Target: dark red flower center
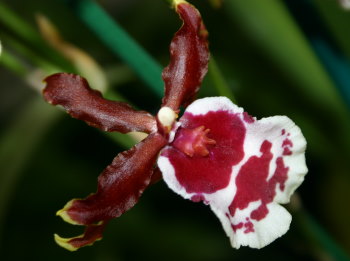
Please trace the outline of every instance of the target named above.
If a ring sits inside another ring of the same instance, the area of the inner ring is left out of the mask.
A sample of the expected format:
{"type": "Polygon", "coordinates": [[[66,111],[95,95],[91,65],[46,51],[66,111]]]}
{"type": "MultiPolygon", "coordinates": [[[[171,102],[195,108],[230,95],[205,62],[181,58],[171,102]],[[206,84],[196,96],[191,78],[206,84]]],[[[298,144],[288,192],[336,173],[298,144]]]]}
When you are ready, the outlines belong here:
{"type": "Polygon", "coordinates": [[[184,128],[180,129],[180,130],[173,144],[173,146],[182,152],[191,157],[196,156],[200,156],[204,157],[209,155],[209,148],[216,144],[216,141],[207,137],[207,136],[210,131],[203,126],[198,127],[193,129],[188,129],[184,128]]]}

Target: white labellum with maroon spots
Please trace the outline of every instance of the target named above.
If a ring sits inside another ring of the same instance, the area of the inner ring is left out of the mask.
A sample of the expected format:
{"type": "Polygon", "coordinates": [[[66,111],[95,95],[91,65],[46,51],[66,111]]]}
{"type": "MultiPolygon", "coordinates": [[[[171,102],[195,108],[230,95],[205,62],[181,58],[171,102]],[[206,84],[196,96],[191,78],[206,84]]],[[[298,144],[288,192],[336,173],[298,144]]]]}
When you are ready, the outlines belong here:
{"type": "Polygon", "coordinates": [[[232,246],[238,249],[241,245],[256,248],[262,248],[287,232],[291,221],[291,215],[280,204],[288,203],[291,195],[302,182],[307,171],[304,154],[306,146],[306,142],[299,128],[288,118],[284,116],[276,116],[257,120],[246,113],[225,97],[211,97],[197,100],[188,107],[182,117],[173,142],[163,149],[158,160],[158,165],[163,174],[164,180],[172,190],[184,197],[196,202],[202,201],[210,206],[221,222],[227,234],[230,238],[232,246]]]}

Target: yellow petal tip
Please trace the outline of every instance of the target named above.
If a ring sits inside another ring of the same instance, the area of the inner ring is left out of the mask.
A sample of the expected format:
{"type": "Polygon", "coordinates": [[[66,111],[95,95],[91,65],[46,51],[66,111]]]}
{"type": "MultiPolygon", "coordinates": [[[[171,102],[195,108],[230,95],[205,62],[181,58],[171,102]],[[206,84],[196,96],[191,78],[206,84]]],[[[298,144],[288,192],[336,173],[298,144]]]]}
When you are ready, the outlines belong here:
{"type": "Polygon", "coordinates": [[[57,244],[61,247],[66,249],[70,251],[76,251],[78,248],[72,246],[69,242],[71,239],[72,238],[63,238],[58,235],[59,234],[54,234],[54,239],[57,244]]]}
{"type": "Polygon", "coordinates": [[[68,209],[72,206],[73,202],[73,200],[70,201],[60,210],[56,212],[56,215],[61,217],[65,222],[75,225],[79,225],[79,223],[75,221],[68,215],[67,210],[68,209]]]}
{"type": "Polygon", "coordinates": [[[179,5],[179,4],[186,3],[188,3],[184,0],[173,0],[173,4],[175,7],[179,5]]]}

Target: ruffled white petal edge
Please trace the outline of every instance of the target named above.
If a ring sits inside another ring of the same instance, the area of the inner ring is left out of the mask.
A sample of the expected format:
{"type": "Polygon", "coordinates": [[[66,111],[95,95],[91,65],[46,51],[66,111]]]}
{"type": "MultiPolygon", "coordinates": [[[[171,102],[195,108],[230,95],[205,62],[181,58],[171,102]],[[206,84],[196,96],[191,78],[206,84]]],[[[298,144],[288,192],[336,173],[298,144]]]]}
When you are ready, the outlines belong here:
{"type": "MultiPolygon", "coordinates": [[[[299,128],[287,116],[277,116],[265,118],[257,121],[254,117],[252,121],[246,121],[244,115],[244,110],[233,103],[225,97],[211,97],[197,100],[187,107],[185,113],[190,113],[194,115],[203,115],[211,111],[216,111],[223,110],[240,116],[246,127],[246,136],[244,144],[244,149],[245,155],[243,159],[239,164],[232,167],[231,179],[229,185],[223,189],[211,194],[200,194],[204,199],[204,203],[209,204],[211,208],[220,220],[226,233],[229,237],[233,247],[238,248],[241,246],[249,246],[253,248],[262,248],[287,232],[291,222],[291,215],[278,203],[288,203],[292,194],[302,182],[307,171],[305,160],[305,156],[306,142],[299,128]],[[260,147],[264,140],[269,140],[272,144],[271,151],[273,155],[273,159],[271,160],[268,181],[271,177],[276,169],[276,159],[282,156],[285,165],[289,170],[284,190],[280,190],[279,186],[276,186],[276,194],[273,201],[267,204],[268,212],[267,216],[259,221],[249,218],[250,214],[260,206],[261,202],[251,202],[246,209],[238,209],[233,217],[227,215],[229,207],[236,195],[237,189],[235,181],[238,174],[242,166],[253,156],[261,156],[260,147]],[[231,225],[236,225],[240,223],[248,224],[248,220],[254,226],[254,232],[246,233],[244,229],[233,230],[231,225]],[[291,155],[284,155],[285,146],[284,142],[287,138],[292,142],[292,146],[287,148],[291,150],[291,155]]],[[[169,159],[161,155],[158,160],[158,165],[163,174],[164,179],[170,189],[187,199],[191,199],[195,194],[186,192],[185,188],[176,179],[174,167],[170,163],[169,159]]]]}

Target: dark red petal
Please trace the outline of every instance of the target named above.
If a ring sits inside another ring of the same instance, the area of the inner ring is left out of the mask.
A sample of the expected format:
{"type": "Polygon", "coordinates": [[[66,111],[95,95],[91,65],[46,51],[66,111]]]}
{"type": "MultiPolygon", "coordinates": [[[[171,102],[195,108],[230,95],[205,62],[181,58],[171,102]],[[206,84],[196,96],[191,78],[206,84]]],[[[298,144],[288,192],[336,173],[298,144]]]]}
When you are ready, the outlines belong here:
{"type": "Polygon", "coordinates": [[[196,8],[186,2],[181,2],[176,6],[176,10],[180,17],[184,21],[183,25],[173,38],[170,47],[170,63],[163,71],[162,77],[165,83],[165,96],[163,99],[162,106],[166,106],[171,108],[175,111],[178,110],[181,105],[187,105],[191,102],[198,91],[202,81],[207,71],[209,58],[208,44],[207,39],[208,34],[201,18],[200,14],[196,8]]]}
{"type": "Polygon", "coordinates": [[[127,104],[123,102],[117,102],[104,99],[100,92],[91,89],[85,79],[77,75],[64,73],[60,73],[49,76],[45,80],[47,85],[43,92],[45,100],[54,105],[60,105],[64,107],[69,114],[73,117],[84,121],[88,124],[106,131],[117,131],[123,133],[134,131],[150,133],[156,129],[156,123],[155,118],[146,112],[142,111],[136,111],[127,104]]]}
{"type": "Polygon", "coordinates": [[[89,196],[85,199],[75,199],[69,202],[64,209],[57,213],[70,223],[77,224],[88,225],[113,218],[119,216],[136,204],[139,198],[150,182],[155,162],[161,148],[164,147],[167,141],[158,133],[154,133],[138,144],[129,150],[119,154],[113,161],[101,174],[98,179],[98,189],[96,193],[89,196]]]}

